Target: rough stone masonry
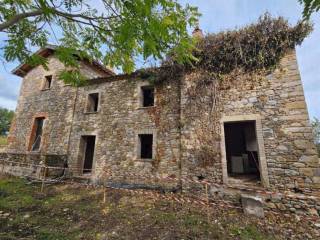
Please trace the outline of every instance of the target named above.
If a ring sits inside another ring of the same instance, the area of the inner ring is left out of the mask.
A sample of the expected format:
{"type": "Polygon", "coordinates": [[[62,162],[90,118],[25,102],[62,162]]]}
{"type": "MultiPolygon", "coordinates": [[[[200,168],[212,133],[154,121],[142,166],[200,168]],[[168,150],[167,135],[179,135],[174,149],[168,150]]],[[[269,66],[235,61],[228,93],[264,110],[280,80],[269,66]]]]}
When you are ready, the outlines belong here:
{"type": "MultiPolygon", "coordinates": [[[[284,57],[277,69],[255,81],[244,76],[240,81],[216,92],[207,89],[201,96],[201,105],[192,105],[196,98],[190,98],[190,92],[195,81],[201,74],[196,70],[183,76],[177,81],[169,81],[164,84],[154,85],[134,75],[117,75],[97,63],[82,62],[81,72],[90,79],[87,85],[82,87],[75,87],[65,84],[56,77],[64,67],[54,55],[54,48],[49,47],[36,52],[48,59],[48,71],[41,66],[33,67],[23,64],[13,72],[17,75],[23,77],[16,113],[10,131],[8,147],[1,157],[6,171],[17,175],[32,174],[35,170],[20,167],[19,162],[36,164],[49,158],[51,162],[67,161],[70,175],[109,185],[145,187],[162,187],[187,191],[197,191],[197,187],[186,179],[198,181],[205,180],[221,187],[211,187],[210,193],[220,197],[228,195],[226,189],[240,187],[284,192],[289,191],[295,194],[318,194],[320,187],[320,174],[319,161],[314,143],[295,53],[291,52],[284,57]],[[209,131],[200,128],[208,112],[207,100],[214,95],[219,95],[219,105],[217,117],[207,127],[215,126],[219,134],[205,144],[199,139],[199,135],[210,136],[209,131]],[[163,177],[170,177],[177,181],[159,181],[163,177]],[[9,160],[17,164],[3,162],[9,160]]],[[[264,197],[268,202],[268,207],[282,210],[297,211],[304,209],[313,209],[313,214],[320,210],[319,200],[305,201],[289,198],[281,197],[264,197]]]]}

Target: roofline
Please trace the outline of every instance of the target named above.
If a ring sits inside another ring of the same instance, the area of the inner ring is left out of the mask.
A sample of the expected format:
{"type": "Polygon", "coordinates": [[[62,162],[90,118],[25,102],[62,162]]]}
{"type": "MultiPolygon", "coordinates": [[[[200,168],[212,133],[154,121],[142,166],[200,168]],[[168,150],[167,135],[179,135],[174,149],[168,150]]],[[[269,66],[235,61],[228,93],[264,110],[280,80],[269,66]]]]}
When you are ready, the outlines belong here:
{"type": "MultiPolygon", "coordinates": [[[[58,46],[50,44],[49,44],[42,48],[41,48],[34,53],[34,55],[39,55],[45,57],[46,57],[50,55],[56,50],[58,46]]],[[[28,66],[32,68],[29,64],[25,63],[21,63],[21,64],[12,70],[11,73],[21,77],[23,77],[32,69],[26,70],[22,69],[25,68],[29,67],[28,66]]],[[[112,76],[116,75],[111,69],[105,66],[104,66],[99,62],[95,60],[91,61],[93,62],[88,61],[90,64],[96,67],[100,70],[112,76]]]]}
{"type": "Polygon", "coordinates": [[[94,78],[88,79],[87,84],[83,87],[90,85],[100,84],[108,82],[119,81],[123,80],[136,79],[147,80],[147,76],[145,76],[144,72],[151,69],[158,70],[160,71],[163,70],[170,68],[172,66],[160,66],[156,67],[152,67],[144,69],[139,69],[131,73],[124,73],[111,76],[101,77],[94,78]]]}

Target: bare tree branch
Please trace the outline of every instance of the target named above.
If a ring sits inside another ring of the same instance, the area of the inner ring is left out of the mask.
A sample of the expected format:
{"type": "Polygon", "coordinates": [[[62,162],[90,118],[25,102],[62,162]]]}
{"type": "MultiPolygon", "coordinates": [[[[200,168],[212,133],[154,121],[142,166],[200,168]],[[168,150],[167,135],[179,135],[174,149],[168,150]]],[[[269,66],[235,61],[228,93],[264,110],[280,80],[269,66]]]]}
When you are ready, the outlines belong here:
{"type": "Polygon", "coordinates": [[[29,17],[33,17],[41,15],[44,13],[42,9],[37,9],[37,10],[30,12],[21,13],[14,16],[12,18],[5,22],[0,24],[0,31],[4,31],[3,30],[8,28],[12,26],[22,20],[29,17]]]}
{"type": "MultiPolygon", "coordinates": [[[[80,19],[91,21],[104,20],[108,20],[110,19],[119,17],[119,15],[114,15],[106,17],[101,16],[93,17],[85,15],[81,13],[79,14],[74,14],[61,11],[58,10],[54,8],[51,8],[52,12],[61,17],[63,17],[73,21],[88,25],[93,25],[89,23],[81,21],[80,19]]],[[[44,12],[41,8],[31,12],[29,12],[18,14],[13,17],[7,21],[3,23],[0,24],[0,31],[2,31],[14,25],[24,19],[29,17],[33,17],[38,16],[44,14],[44,12]]]]}

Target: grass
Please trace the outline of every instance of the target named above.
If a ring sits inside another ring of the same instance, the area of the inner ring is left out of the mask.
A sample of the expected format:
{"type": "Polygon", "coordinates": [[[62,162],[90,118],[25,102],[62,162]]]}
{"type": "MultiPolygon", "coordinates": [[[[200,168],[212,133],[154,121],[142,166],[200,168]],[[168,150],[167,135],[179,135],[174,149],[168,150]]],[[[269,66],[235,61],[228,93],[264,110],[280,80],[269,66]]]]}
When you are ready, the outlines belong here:
{"type": "MultiPolygon", "coordinates": [[[[292,235],[299,224],[307,232],[312,232],[300,223],[292,223],[282,217],[270,217],[261,220],[244,216],[242,212],[236,210],[216,208],[210,210],[209,222],[205,208],[192,204],[182,204],[165,200],[161,200],[139,195],[133,195],[123,190],[107,190],[106,203],[103,203],[103,191],[76,186],[59,184],[45,187],[44,193],[40,193],[40,184],[28,184],[25,180],[6,176],[0,176],[0,239],[34,239],[38,240],[95,239],[199,239],[239,239],[243,240],[282,239],[288,239],[285,229],[289,228],[292,235]]],[[[301,238],[305,237],[300,233],[301,238]]]]}
{"type": "Polygon", "coordinates": [[[1,136],[0,134],[0,147],[3,146],[7,145],[7,137],[5,136],[1,136]]]}

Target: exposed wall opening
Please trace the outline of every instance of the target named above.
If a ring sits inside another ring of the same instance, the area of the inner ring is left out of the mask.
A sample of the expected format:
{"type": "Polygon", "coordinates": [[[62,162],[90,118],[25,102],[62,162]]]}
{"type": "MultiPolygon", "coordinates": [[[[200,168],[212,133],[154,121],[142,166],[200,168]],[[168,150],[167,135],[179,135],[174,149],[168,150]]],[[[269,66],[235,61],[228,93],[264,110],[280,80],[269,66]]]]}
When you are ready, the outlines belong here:
{"type": "Polygon", "coordinates": [[[142,159],[152,159],[153,157],[153,134],[139,134],[139,152],[140,156],[138,156],[142,159]]]}
{"type": "Polygon", "coordinates": [[[99,93],[90,93],[92,94],[88,94],[87,104],[87,108],[86,111],[89,112],[96,112],[98,111],[99,101],[99,93]]]}
{"type": "Polygon", "coordinates": [[[29,150],[34,151],[39,151],[41,146],[42,137],[43,129],[45,118],[43,117],[37,117],[39,118],[35,118],[34,123],[32,130],[31,137],[31,145],[29,150]]]}
{"type": "Polygon", "coordinates": [[[142,107],[149,107],[154,106],[154,87],[150,86],[143,86],[141,87],[142,101],[142,107]]]}
{"type": "Polygon", "coordinates": [[[96,136],[82,136],[81,142],[82,140],[81,147],[83,149],[80,149],[83,154],[83,166],[82,173],[84,174],[93,172],[92,171],[94,157],[95,145],[96,136]]]}
{"type": "Polygon", "coordinates": [[[256,133],[256,121],[240,121],[238,122],[225,122],[224,125],[225,142],[226,150],[227,170],[228,176],[233,178],[240,179],[246,182],[256,182],[260,181],[260,175],[259,168],[260,170],[258,143],[256,133]]]}
{"type": "Polygon", "coordinates": [[[45,76],[43,87],[43,90],[47,90],[51,88],[52,84],[52,75],[49,75],[45,76]]]}

